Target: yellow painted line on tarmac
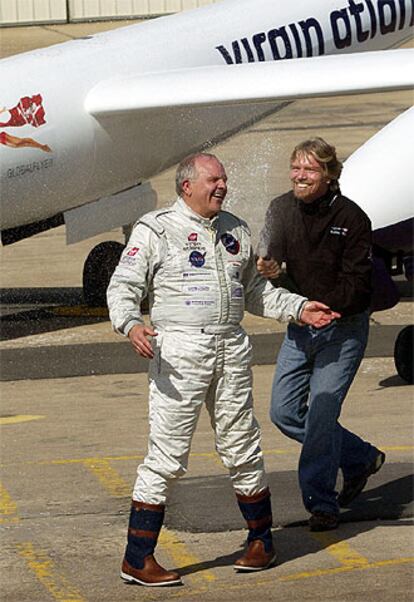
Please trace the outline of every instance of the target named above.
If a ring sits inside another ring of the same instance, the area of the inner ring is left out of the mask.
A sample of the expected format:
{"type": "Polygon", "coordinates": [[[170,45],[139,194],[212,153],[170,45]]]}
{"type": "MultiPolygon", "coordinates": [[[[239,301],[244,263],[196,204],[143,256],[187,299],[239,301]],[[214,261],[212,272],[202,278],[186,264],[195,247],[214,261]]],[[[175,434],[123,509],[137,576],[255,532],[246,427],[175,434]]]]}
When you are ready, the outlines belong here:
{"type": "Polygon", "coordinates": [[[108,309],[103,307],[90,307],[86,305],[80,305],[76,306],[63,306],[51,308],[48,309],[49,312],[59,316],[66,317],[108,317],[108,309]]]}
{"type": "MultiPolygon", "coordinates": [[[[3,462],[0,465],[4,467],[11,466],[15,466],[20,464],[29,465],[54,465],[77,464],[82,464],[86,462],[101,461],[103,460],[112,462],[125,461],[139,461],[143,460],[145,456],[142,454],[138,455],[134,454],[135,455],[112,456],[62,459],[33,461],[13,463],[11,462],[7,463],[3,462]]],[[[291,455],[298,454],[298,450],[269,449],[263,451],[263,455],[291,455]]],[[[214,451],[212,452],[194,452],[190,453],[190,458],[197,458],[218,459],[218,454],[214,451]]],[[[380,446],[385,451],[414,451],[414,445],[408,445],[406,446],[380,446]]]]}
{"type": "Polygon", "coordinates": [[[386,560],[365,564],[362,566],[355,566],[349,565],[326,569],[319,569],[312,571],[297,573],[279,577],[278,580],[283,582],[288,581],[298,580],[331,575],[348,572],[357,571],[380,568],[390,566],[395,566],[414,562],[414,557],[408,557],[404,558],[401,558],[386,560]]]}
{"type": "Polygon", "coordinates": [[[113,457],[109,456],[99,457],[75,458],[74,459],[70,458],[66,459],[52,460],[37,461],[31,462],[32,464],[51,465],[79,464],[98,462],[104,461],[108,462],[117,461],[132,461],[130,460],[138,461],[143,460],[145,456],[143,455],[131,455],[129,456],[119,456],[113,457]]]}
{"type": "Polygon", "coordinates": [[[26,561],[30,569],[47,590],[53,598],[59,602],[86,602],[86,600],[76,588],[72,586],[64,575],[59,572],[54,563],[44,551],[36,547],[30,542],[16,544],[19,555],[26,561]]]}
{"type": "Polygon", "coordinates": [[[346,542],[339,540],[337,535],[325,532],[319,533],[310,533],[311,537],[323,545],[326,551],[338,561],[341,565],[349,567],[363,567],[369,564],[369,560],[365,557],[356,551],[346,542]]]}
{"type": "Polygon", "coordinates": [[[16,415],[14,416],[8,416],[0,417],[0,425],[5,425],[16,424],[31,421],[37,420],[45,418],[45,416],[41,415],[16,415]]]}
{"type": "Polygon", "coordinates": [[[105,459],[94,459],[90,460],[84,460],[83,464],[95,475],[101,484],[109,493],[113,497],[124,497],[130,495],[131,491],[131,484],[128,484],[115,469],[111,466],[109,461],[105,459]]]}
{"type": "MultiPolygon", "coordinates": [[[[197,557],[189,552],[187,546],[181,542],[177,540],[178,535],[174,532],[166,529],[162,529],[159,537],[159,541],[163,548],[169,555],[177,567],[192,565],[198,565],[202,564],[201,560],[197,557]]],[[[217,578],[211,571],[205,570],[199,573],[192,575],[193,579],[195,578],[202,579],[210,583],[217,580],[217,578]]]]}
{"type": "MultiPolygon", "coordinates": [[[[49,460],[38,460],[23,462],[24,465],[54,465],[77,464],[83,464],[86,462],[94,462],[107,461],[111,462],[128,461],[142,461],[146,456],[142,454],[138,455],[134,454],[135,455],[112,456],[77,458],[73,458],[49,460]]],[[[219,458],[218,454],[215,452],[190,452],[190,458],[200,458],[215,459],[219,458]]],[[[263,452],[266,453],[271,453],[282,454],[293,453],[282,450],[271,450],[271,452],[263,452]]],[[[0,466],[7,467],[5,466],[16,465],[16,463],[0,463],[0,466]]]]}
{"type": "MultiPolygon", "coordinates": [[[[226,591],[245,591],[254,592],[255,588],[273,586],[278,582],[286,582],[339,574],[343,573],[367,570],[413,563],[414,557],[407,557],[380,561],[362,566],[358,567],[344,566],[328,569],[324,569],[298,573],[293,573],[289,575],[284,575],[276,577],[273,570],[265,571],[268,576],[249,580],[248,584],[243,578],[243,583],[237,584],[226,583],[225,587],[226,591]]],[[[188,596],[188,592],[184,589],[169,593],[169,599],[177,599],[188,596]]],[[[191,595],[194,597],[209,591],[208,588],[202,587],[198,589],[191,589],[191,595]]]]}
{"type": "MultiPolygon", "coordinates": [[[[45,552],[35,547],[32,542],[24,542],[26,543],[16,544],[17,551],[21,557],[25,559],[29,567],[50,593],[58,602],[86,602],[77,589],[73,587],[65,577],[57,571],[52,560],[47,555],[45,552]]],[[[15,523],[21,522],[17,510],[17,505],[0,482],[0,524],[15,523]]]]}
{"type": "MultiPolygon", "coordinates": [[[[114,497],[123,497],[131,495],[131,484],[127,483],[119,473],[111,466],[107,460],[100,460],[95,459],[83,461],[84,465],[95,475],[100,483],[109,494],[114,497]]],[[[180,565],[197,564],[201,563],[200,559],[190,553],[185,545],[177,540],[177,535],[173,532],[162,529],[160,534],[159,541],[162,547],[169,555],[175,564],[180,565]]],[[[210,582],[216,579],[214,575],[208,571],[203,571],[201,578],[210,582]]]]}
{"type": "Polygon", "coordinates": [[[0,524],[16,523],[20,521],[17,511],[17,505],[14,501],[11,496],[2,484],[0,482],[0,524]]]}

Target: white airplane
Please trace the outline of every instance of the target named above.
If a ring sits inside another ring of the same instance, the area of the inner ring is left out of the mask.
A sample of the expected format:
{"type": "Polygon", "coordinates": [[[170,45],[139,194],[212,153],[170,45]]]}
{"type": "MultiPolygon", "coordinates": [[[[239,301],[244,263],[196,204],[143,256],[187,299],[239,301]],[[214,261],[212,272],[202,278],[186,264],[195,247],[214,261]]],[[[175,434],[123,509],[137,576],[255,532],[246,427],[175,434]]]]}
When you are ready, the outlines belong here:
{"type": "MultiPolygon", "coordinates": [[[[413,0],[318,0],[290,3],[280,0],[225,0],[219,3],[0,60],[0,79],[4,85],[0,102],[0,141],[1,241],[6,245],[64,222],[69,243],[133,222],[153,205],[146,182],[196,149],[218,142],[281,108],[286,101],[301,98],[410,88],[414,85],[413,50],[390,50],[410,37],[414,20],[413,0]]],[[[412,109],[387,127],[358,151],[347,163],[342,182],[343,191],[363,206],[377,229],[398,231],[398,245],[391,251],[410,251],[400,235],[400,225],[412,232],[411,176],[409,166],[414,116],[412,109]],[[376,169],[389,138],[393,140],[392,152],[387,152],[385,164],[376,169]],[[367,178],[368,169],[375,169],[375,179],[367,178]]],[[[120,244],[108,242],[91,251],[84,268],[84,296],[90,304],[102,304],[109,275],[119,259],[120,244]]]]}

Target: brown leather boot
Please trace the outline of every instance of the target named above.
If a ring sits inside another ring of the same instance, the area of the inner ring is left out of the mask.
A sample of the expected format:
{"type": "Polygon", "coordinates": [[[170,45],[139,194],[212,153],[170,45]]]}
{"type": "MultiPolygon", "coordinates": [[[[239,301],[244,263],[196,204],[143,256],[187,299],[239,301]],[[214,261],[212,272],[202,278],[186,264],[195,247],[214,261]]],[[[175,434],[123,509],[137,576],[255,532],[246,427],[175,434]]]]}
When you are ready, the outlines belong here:
{"type": "Polygon", "coordinates": [[[124,558],[122,565],[121,572],[121,578],[128,582],[152,587],[177,585],[182,584],[180,576],[175,572],[166,570],[158,564],[153,555],[152,554],[145,557],[144,561],[144,565],[142,569],[133,568],[124,558]]]}
{"type": "Polygon", "coordinates": [[[234,569],[238,571],[257,571],[265,569],[272,565],[276,558],[275,551],[273,545],[271,529],[272,523],[272,515],[270,499],[270,490],[267,488],[256,494],[249,496],[243,495],[236,493],[238,504],[243,515],[246,520],[249,531],[247,549],[244,555],[235,562],[234,569]]]}
{"type": "Polygon", "coordinates": [[[181,579],[177,573],[167,571],[156,562],[153,555],[163,521],[165,509],[164,505],[158,505],[132,500],[128,532],[128,540],[120,575],[123,579],[129,582],[135,582],[147,586],[161,586],[182,584],[181,579]]]}
{"type": "Polygon", "coordinates": [[[263,570],[271,566],[276,561],[276,554],[273,546],[271,550],[268,554],[265,550],[264,542],[260,540],[255,540],[250,542],[244,555],[233,564],[235,570],[248,572],[249,571],[258,571],[263,570]]]}

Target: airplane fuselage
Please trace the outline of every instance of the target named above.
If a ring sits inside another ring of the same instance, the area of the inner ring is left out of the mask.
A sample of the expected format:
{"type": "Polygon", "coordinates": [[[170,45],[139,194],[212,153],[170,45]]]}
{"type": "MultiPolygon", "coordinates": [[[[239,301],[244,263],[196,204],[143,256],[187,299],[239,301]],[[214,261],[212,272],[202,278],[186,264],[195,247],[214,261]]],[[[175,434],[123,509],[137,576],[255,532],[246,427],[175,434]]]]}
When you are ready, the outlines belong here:
{"type": "Polygon", "coordinates": [[[85,110],[85,101],[95,86],[110,78],[213,65],[227,65],[390,48],[408,36],[413,20],[413,3],[409,0],[323,0],[306,4],[271,0],[255,0],[253,11],[251,0],[229,0],[207,7],[131,26],[4,59],[0,64],[0,77],[4,85],[0,106],[6,109],[0,114],[1,198],[1,230],[41,220],[131,187],[171,166],[186,154],[208,143],[219,140],[277,108],[275,104],[255,104],[232,107],[205,107],[187,110],[176,108],[164,112],[147,111],[132,117],[128,115],[96,118],[85,110]]]}

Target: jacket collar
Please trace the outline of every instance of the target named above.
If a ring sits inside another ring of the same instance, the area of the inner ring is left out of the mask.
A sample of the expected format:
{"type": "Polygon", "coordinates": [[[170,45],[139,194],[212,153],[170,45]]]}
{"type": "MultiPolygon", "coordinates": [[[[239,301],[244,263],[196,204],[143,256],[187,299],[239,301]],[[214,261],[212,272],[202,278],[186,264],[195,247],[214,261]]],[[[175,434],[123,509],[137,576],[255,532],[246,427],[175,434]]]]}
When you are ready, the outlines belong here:
{"type": "Polygon", "coordinates": [[[174,210],[181,214],[186,216],[190,219],[197,222],[205,227],[212,228],[217,227],[219,216],[219,214],[210,219],[202,216],[192,210],[182,198],[178,197],[173,207],[174,210]]]}
{"type": "Polygon", "coordinates": [[[302,200],[298,199],[297,200],[301,211],[307,215],[325,215],[329,210],[338,196],[339,190],[335,191],[328,190],[326,194],[321,197],[310,203],[304,203],[302,200]]]}

